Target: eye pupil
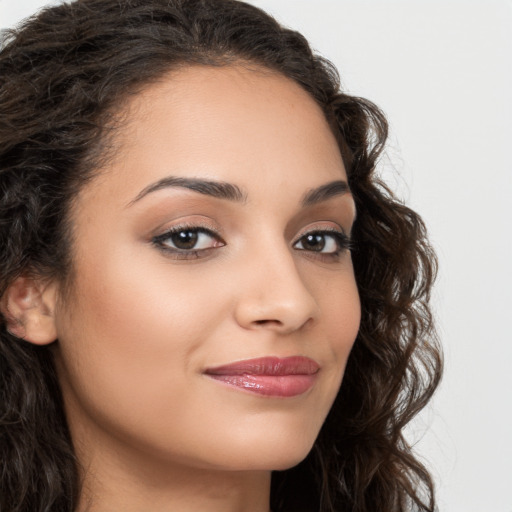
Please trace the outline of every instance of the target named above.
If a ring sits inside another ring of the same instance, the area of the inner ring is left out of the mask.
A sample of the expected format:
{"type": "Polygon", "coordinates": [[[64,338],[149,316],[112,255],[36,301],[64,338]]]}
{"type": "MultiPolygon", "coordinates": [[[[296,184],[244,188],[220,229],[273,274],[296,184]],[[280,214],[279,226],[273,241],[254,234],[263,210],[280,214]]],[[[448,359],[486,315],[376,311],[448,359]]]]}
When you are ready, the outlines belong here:
{"type": "Polygon", "coordinates": [[[322,251],[325,247],[325,237],[320,234],[309,234],[304,237],[303,244],[304,249],[308,250],[317,251],[322,251]]]}
{"type": "Polygon", "coordinates": [[[176,247],[180,249],[191,249],[197,244],[198,238],[198,233],[194,231],[189,230],[185,230],[176,233],[171,236],[171,240],[176,247]]]}

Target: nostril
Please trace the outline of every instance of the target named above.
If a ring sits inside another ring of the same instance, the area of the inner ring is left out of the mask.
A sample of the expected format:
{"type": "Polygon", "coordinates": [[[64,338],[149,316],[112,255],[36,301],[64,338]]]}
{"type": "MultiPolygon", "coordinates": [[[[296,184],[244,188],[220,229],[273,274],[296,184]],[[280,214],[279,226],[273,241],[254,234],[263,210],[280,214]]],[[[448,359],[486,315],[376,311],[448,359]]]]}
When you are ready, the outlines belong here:
{"type": "Polygon", "coordinates": [[[253,322],[258,325],[273,324],[273,323],[277,324],[281,324],[281,322],[277,320],[257,320],[253,322]]]}

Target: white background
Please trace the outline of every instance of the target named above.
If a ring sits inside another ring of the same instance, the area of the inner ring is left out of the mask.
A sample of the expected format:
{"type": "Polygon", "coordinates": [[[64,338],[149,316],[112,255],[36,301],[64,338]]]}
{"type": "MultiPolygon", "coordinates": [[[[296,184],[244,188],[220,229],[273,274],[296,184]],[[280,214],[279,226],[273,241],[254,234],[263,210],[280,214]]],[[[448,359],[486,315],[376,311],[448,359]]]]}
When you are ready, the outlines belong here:
{"type": "MultiPolygon", "coordinates": [[[[395,189],[425,218],[440,259],[441,269],[435,295],[435,307],[446,358],[446,370],[442,386],[430,408],[415,422],[411,433],[433,472],[438,486],[440,510],[448,512],[512,512],[512,340],[510,323],[512,319],[512,189],[509,151],[512,141],[512,1],[333,0],[251,0],[289,26],[303,32],[317,50],[338,65],[345,89],[374,101],[389,115],[392,131],[387,160],[383,162],[384,171],[395,189]]],[[[47,2],[40,0],[0,0],[0,27],[11,26],[47,2]]]]}

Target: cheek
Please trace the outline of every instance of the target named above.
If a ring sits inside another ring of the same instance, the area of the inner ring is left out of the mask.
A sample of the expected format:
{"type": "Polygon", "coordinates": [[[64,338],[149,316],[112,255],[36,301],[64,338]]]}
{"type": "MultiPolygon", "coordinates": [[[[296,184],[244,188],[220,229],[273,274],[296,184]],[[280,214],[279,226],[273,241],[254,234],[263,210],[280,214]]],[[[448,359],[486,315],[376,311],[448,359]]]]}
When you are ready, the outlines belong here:
{"type": "Polygon", "coordinates": [[[216,297],[214,302],[219,309],[212,311],[212,289],[216,288],[201,275],[192,271],[174,271],[171,265],[162,258],[137,258],[137,254],[117,255],[113,249],[111,259],[96,265],[94,260],[77,273],[81,276],[74,288],[76,298],[72,313],[73,320],[82,324],[80,329],[73,328],[70,321],[68,325],[77,334],[87,338],[87,343],[95,344],[98,349],[111,352],[118,357],[130,360],[140,351],[140,356],[149,357],[152,349],[157,354],[170,352],[176,356],[194,349],[195,342],[199,343],[203,331],[214,328],[215,319],[222,308],[216,297]]]}
{"type": "Polygon", "coordinates": [[[123,263],[130,260],[116,259],[111,263],[104,260],[101,266],[83,265],[77,275],[81,276],[74,285],[75,298],[60,317],[58,328],[61,366],[65,375],[63,388],[85,413],[106,428],[139,428],[148,431],[159,426],[150,418],[161,417],[163,426],[171,424],[177,410],[186,408],[200,361],[202,344],[216,327],[223,306],[217,300],[215,312],[211,309],[212,297],[196,286],[197,282],[184,276],[166,280],[170,273],[165,261],[156,265],[132,260],[128,269],[123,263]],[[147,425],[143,428],[139,425],[147,421],[147,425]]]}
{"type": "Polygon", "coordinates": [[[313,335],[309,337],[312,349],[318,348],[319,354],[321,354],[325,377],[324,386],[318,400],[318,417],[325,418],[339,390],[349,355],[358,334],[361,317],[360,299],[351,261],[348,254],[342,268],[327,275],[312,274],[311,271],[305,271],[301,274],[318,305],[319,314],[313,335]]]}
{"type": "Polygon", "coordinates": [[[309,286],[318,304],[320,313],[318,322],[325,333],[325,338],[329,340],[332,358],[343,369],[347,358],[356,338],[359,329],[361,317],[361,309],[359,295],[351,261],[347,254],[347,261],[341,270],[334,273],[330,276],[325,276],[310,280],[309,286]]]}

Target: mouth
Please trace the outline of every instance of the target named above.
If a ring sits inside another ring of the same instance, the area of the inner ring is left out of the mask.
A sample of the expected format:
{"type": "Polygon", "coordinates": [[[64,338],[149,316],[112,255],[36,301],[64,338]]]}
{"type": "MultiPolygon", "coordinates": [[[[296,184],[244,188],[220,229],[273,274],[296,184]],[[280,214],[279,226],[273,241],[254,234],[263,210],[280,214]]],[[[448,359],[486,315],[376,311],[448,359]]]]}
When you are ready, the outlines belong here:
{"type": "Polygon", "coordinates": [[[307,391],[314,385],[320,366],[312,359],[301,356],[295,356],[286,358],[270,357],[239,361],[229,364],[205,369],[204,375],[232,387],[265,396],[282,397],[291,397],[301,395],[307,391]]]}

